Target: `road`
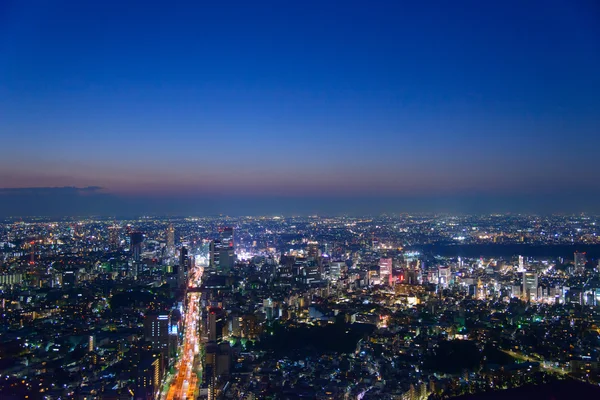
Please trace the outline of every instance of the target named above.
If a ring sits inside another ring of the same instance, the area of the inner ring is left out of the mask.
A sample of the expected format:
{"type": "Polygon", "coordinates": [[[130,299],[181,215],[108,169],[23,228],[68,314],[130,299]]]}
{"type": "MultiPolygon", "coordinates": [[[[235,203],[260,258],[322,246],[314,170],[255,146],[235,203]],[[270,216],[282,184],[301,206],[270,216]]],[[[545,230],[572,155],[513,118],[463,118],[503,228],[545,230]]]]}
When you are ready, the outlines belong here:
{"type": "MultiPolygon", "coordinates": [[[[201,347],[200,326],[200,293],[196,292],[188,292],[186,308],[184,319],[184,337],[180,359],[176,363],[176,374],[171,383],[166,393],[162,398],[168,400],[173,400],[194,399],[199,395],[200,384],[197,373],[199,372],[201,367],[200,352],[201,347]]],[[[203,272],[203,266],[196,266],[190,273],[188,287],[199,287],[200,285],[203,272]]]]}
{"type": "Polygon", "coordinates": [[[531,362],[535,362],[539,363],[541,368],[547,371],[556,373],[562,375],[568,374],[568,371],[564,369],[556,367],[549,362],[545,361],[541,361],[539,360],[521,353],[509,350],[500,350],[518,360],[522,361],[531,362]]]}

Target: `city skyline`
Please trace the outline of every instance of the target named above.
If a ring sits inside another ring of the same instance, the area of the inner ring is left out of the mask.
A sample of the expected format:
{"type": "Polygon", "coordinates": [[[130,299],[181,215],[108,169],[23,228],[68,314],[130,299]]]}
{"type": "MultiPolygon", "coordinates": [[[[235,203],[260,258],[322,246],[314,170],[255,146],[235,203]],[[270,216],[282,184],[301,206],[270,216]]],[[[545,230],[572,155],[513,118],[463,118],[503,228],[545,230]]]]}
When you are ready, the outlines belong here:
{"type": "Polygon", "coordinates": [[[600,212],[596,154],[600,144],[600,77],[599,6],[593,2],[464,3],[459,6],[435,2],[421,5],[386,2],[374,5],[362,2],[282,4],[266,2],[249,4],[171,6],[63,1],[59,4],[7,2],[0,8],[0,128],[3,144],[0,149],[0,215],[124,215],[155,214],[368,213],[417,211],[488,212],[600,212]]]}

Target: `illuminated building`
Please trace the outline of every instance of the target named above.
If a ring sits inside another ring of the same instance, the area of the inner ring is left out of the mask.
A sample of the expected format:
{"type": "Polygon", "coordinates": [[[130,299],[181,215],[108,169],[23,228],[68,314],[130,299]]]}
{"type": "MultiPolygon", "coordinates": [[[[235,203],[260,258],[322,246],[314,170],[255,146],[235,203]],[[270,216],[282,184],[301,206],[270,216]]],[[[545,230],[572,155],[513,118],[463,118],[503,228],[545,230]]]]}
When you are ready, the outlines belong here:
{"type": "Polygon", "coordinates": [[[234,228],[232,227],[224,227],[219,230],[219,234],[220,240],[224,247],[230,248],[234,250],[235,250],[234,233],[234,228]]]}
{"type": "Polygon", "coordinates": [[[444,289],[448,288],[451,282],[451,277],[452,272],[450,267],[448,266],[440,266],[438,269],[438,275],[439,283],[440,287],[444,289]]]}
{"type": "Polygon", "coordinates": [[[96,339],[95,335],[90,335],[88,338],[88,352],[92,352],[95,351],[96,347],[96,339]]]}
{"type": "Polygon", "coordinates": [[[188,255],[188,251],[186,247],[182,247],[180,253],[178,274],[179,284],[183,284],[185,279],[185,273],[190,269],[191,263],[191,259],[188,255]]]}
{"type": "Polygon", "coordinates": [[[226,325],[226,320],[224,311],[218,307],[213,307],[209,309],[208,318],[208,339],[213,342],[220,343],[223,339],[223,331],[226,325]]]}
{"type": "Polygon", "coordinates": [[[119,248],[119,242],[120,228],[118,225],[114,224],[108,228],[109,230],[109,244],[112,250],[119,248]]]}
{"type": "Polygon", "coordinates": [[[135,231],[130,233],[130,251],[133,261],[137,263],[141,261],[142,247],[143,242],[144,238],[143,232],[135,231]]]}
{"type": "Polygon", "coordinates": [[[380,258],[379,264],[380,270],[380,277],[382,284],[392,285],[392,267],[393,263],[391,258],[380,258]]]}
{"type": "Polygon", "coordinates": [[[174,232],[174,228],[172,224],[170,224],[166,231],[167,237],[167,251],[171,253],[173,253],[175,249],[174,232]]]}
{"type": "Polygon", "coordinates": [[[584,252],[575,252],[574,255],[574,265],[575,271],[576,273],[580,273],[584,272],[587,261],[586,253],[584,252]]]}
{"type": "Polygon", "coordinates": [[[152,348],[159,351],[164,355],[168,355],[169,339],[169,316],[166,314],[150,314],[145,317],[144,322],[144,339],[152,344],[152,348]]]}
{"type": "Polygon", "coordinates": [[[215,240],[211,242],[210,249],[210,263],[211,267],[220,272],[228,272],[233,268],[235,260],[235,256],[233,240],[233,236],[226,235],[223,239],[215,240]]]}
{"type": "Polygon", "coordinates": [[[155,398],[155,395],[159,389],[163,373],[161,357],[159,354],[153,354],[152,356],[142,359],[137,368],[135,398],[155,398]]]}
{"type": "Polygon", "coordinates": [[[523,290],[522,294],[525,301],[535,300],[537,296],[538,284],[538,275],[536,271],[529,270],[523,273],[523,290]]]}
{"type": "Polygon", "coordinates": [[[319,247],[318,242],[314,241],[309,241],[311,242],[308,242],[307,252],[308,258],[313,260],[317,260],[319,256],[319,247]]]}
{"type": "Polygon", "coordinates": [[[519,257],[519,272],[521,272],[525,271],[525,267],[524,258],[521,254],[519,257]]]}

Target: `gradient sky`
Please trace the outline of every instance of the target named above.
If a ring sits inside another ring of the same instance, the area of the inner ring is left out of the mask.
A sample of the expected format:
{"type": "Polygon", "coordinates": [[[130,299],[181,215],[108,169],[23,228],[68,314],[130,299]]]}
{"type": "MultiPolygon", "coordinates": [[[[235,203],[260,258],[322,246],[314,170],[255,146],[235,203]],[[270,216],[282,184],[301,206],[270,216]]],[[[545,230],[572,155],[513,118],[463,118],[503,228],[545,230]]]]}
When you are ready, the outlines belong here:
{"type": "Polygon", "coordinates": [[[279,205],[275,212],[290,211],[310,197],[313,211],[352,209],[381,211],[395,203],[393,211],[403,211],[399,198],[422,204],[460,203],[466,195],[474,205],[488,201],[490,209],[527,207],[533,211],[551,201],[557,210],[576,211],[593,208],[600,196],[600,4],[595,1],[247,1],[209,2],[7,0],[0,2],[0,187],[22,190],[0,190],[0,215],[19,213],[63,213],[84,201],[80,213],[127,213],[144,203],[156,205],[147,212],[182,212],[202,212],[203,206],[192,206],[197,199],[237,200],[236,212],[258,212],[256,207],[245,210],[242,200],[279,205]],[[99,190],[67,190],[50,188],[99,186],[99,190]],[[62,199],[49,209],[51,195],[62,199]]]}

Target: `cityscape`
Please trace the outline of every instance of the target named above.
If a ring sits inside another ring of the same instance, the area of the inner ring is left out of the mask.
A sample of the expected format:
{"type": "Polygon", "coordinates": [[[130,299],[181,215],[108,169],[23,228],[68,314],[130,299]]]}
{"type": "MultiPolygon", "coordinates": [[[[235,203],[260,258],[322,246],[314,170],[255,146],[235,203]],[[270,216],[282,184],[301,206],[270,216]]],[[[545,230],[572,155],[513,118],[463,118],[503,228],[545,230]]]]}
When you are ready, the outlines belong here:
{"type": "Polygon", "coordinates": [[[342,399],[438,399],[535,385],[579,382],[594,397],[600,389],[600,218],[583,215],[557,216],[497,215],[463,216],[423,214],[368,217],[146,217],[124,220],[96,218],[54,220],[46,218],[5,220],[0,227],[2,315],[1,398],[82,399],[268,399],[291,398],[342,399]]]}
{"type": "Polygon", "coordinates": [[[371,0],[85,1],[77,0],[0,0],[0,400],[600,400],[600,2],[596,0],[371,0]]]}

